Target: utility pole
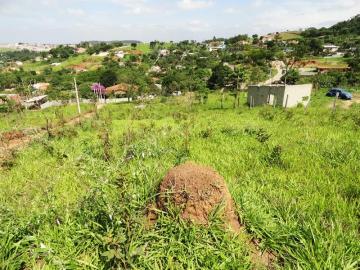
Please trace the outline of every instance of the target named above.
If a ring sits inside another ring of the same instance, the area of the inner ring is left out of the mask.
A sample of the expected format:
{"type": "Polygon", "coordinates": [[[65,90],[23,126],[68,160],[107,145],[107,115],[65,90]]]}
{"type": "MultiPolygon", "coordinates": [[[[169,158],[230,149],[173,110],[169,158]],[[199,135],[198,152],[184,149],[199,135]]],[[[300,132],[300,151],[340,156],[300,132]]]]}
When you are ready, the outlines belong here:
{"type": "Polygon", "coordinates": [[[74,76],[74,83],[76,96],[77,104],[78,112],[80,116],[81,114],[81,110],[78,91],[76,79],[74,76]]]}

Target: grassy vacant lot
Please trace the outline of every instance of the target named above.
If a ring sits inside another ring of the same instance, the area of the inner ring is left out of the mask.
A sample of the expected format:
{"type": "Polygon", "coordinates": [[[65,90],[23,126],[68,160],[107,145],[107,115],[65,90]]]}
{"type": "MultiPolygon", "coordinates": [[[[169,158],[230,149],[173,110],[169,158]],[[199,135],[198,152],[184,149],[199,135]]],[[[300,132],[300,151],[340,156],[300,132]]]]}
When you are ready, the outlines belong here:
{"type": "Polygon", "coordinates": [[[305,64],[306,67],[323,68],[344,68],[348,67],[347,58],[341,57],[312,57],[314,58],[310,58],[302,60],[301,62],[305,64]]]}
{"type": "Polygon", "coordinates": [[[294,31],[290,31],[288,32],[284,32],[280,33],[280,38],[283,40],[295,40],[300,39],[302,38],[300,34],[300,32],[294,31]]]}
{"type": "Polygon", "coordinates": [[[0,49],[0,53],[3,52],[14,51],[14,49],[1,47],[0,49]]]}
{"type": "MultiPolygon", "coordinates": [[[[21,113],[10,113],[6,114],[4,113],[0,113],[0,133],[6,131],[15,130],[19,130],[27,128],[34,128],[45,127],[47,118],[52,124],[58,124],[58,122],[65,121],[74,117],[78,114],[76,105],[66,105],[59,107],[54,107],[43,110],[31,111],[33,110],[26,110],[21,113]]],[[[88,111],[92,109],[93,105],[87,104],[81,104],[82,112],[88,111]]]]}
{"type": "Polygon", "coordinates": [[[170,98],[166,101],[150,103],[142,111],[132,104],[110,105],[102,109],[99,116],[78,127],[66,127],[53,138],[44,138],[34,143],[3,166],[0,177],[0,269],[7,269],[205,269],[251,269],[248,246],[243,238],[224,231],[215,217],[209,227],[196,227],[179,220],[176,209],[171,213],[159,213],[159,219],[153,227],[146,226],[145,211],[147,205],[154,202],[159,183],[169,168],[188,160],[212,166],[225,178],[236,204],[240,216],[250,236],[261,239],[260,248],[273,251],[278,256],[278,269],[358,269],[360,248],[359,228],[360,178],[360,107],[355,105],[347,110],[338,109],[334,115],[328,108],[329,100],[323,97],[324,92],[318,92],[308,109],[298,108],[285,110],[262,107],[250,110],[244,105],[237,109],[232,108],[232,98],[228,98],[225,109],[220,109],[220,96],[212,95],[206,105],[191,104],[187,101],[170,98]]]}
{"type": "Polygon", "coordinates": [[[93,56],[86,54],[81,54],[79,55],[73,56],[62,62],[61,61],[61,65],[57,66],[51,66],[51,64],[42,61],[40,62],[35,62],[29,61],[25,62],[23,67],[25,71],[31,71],[29,70],[37,71],[41,71],[45,69],[46,68],[51,68],[55,71],[58,71],[64,68],[73,68],[77,66],[91,70],[98,68],[102,61],[104,57],[93,56]]]}

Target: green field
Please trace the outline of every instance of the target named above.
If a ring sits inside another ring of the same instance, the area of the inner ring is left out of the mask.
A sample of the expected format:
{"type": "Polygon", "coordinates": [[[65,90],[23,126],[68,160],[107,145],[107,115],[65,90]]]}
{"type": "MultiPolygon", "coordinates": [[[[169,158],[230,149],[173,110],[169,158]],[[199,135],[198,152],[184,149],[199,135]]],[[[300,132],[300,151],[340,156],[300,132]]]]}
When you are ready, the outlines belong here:
{"type": "MultiPolygon", "coordinates": [[[[66,105],[68,106],[54,107],[39,111],[26,110],[21,113],[0,113],[0,134],[5,131],[20,130],[30,128],[40,128],[46,126],[46,119],[48,119],[51,123],[55,125],[62,121],[65,121],[72,118],[77,116],[78,114],[76,105],[66,105]]],[[[81,106],[82,112],[90,111],[93,107],[93,105],[87,104],[82,104],[81,106]]]]}
{"type": "Polygon", "coordinates": [[[283,40],[296,40],[301,39],[301,36],[299,32],[293,31],[295,32],[284,32],[280,33],[280,38],[283,40]]]}
{"type": "Polygon", "coordinates": [[[211,166],[225,178],[242,222],[246,225],[248,236],[261,239],[261,249],[273,252],[278,259],[273,269],[358,269],[360,261],[359,213],[360,193],[360,105],[345,110],[339,109],[334,113],[327,108],[331,100],[324,97],[324,91],[319,91],[313,98],[310,107],[306,110],[302,107],[286,110],[268,107],[248,108],[242,95],[240,108],[233,109],[233,98],[227,96],[224,109],[220,109],[220,95],[211,95],[207,104],[201,105],[174,98],[163,99],[149,104],[142,111],[134,104],[109,105],[100,110],[100,116],[76,127],[66,127],[53,138],[41,138],[2,167],[0,177],[0,269],[252,269],[249,256],[250,250],[244,238],[224,231],[215,217],[208,227],[195,226],[180,220],[176,211],[169,213],[160,212],[157,222],[153,227],[146,226],[145,211],[147,206],[155,201],[159,183],[169,169],[188,160],[211,166]]]}
{"type": "Polygon", "coordinates": [[[8,48],[0,48],[0,53],[3,52],[14,51],[14,49],[8,48]]]}
{"type": "Polygon", "coordinates": [[[150,48],[150,44],[148,43],[141,43],[139,44],[138,44],[136,48],[146,54],[150,53],[153,50],[150,48]]]}
{"type": "Polygon", "coordinates": [[[58,71],[64,68],[71,68],[78,65],[83,67],[89,70],[95,69],[102,63],[103,57],[92,56],[87,54],[82,54],[70,57],[61,63],[61,65],[57,66],[50,66],[52,65],[46,62],[37,62],[27,61],[25,62],[23,67],[25,71],[29,71],[32,70],[37,71],[41,71],[45,69],[46,68],[52,68],[52,70],[57,71],[58,71]]]}
{"type": "Polygon", "coordinates": [[[348,58],[340,57],[310,57],[312,58],[308,58],[301,60],[302,63],[306,63],[306,66],[309,67],[318,67],[337,68],[344,68],[348,67],[348,63],[347,62],[348,58]]]}

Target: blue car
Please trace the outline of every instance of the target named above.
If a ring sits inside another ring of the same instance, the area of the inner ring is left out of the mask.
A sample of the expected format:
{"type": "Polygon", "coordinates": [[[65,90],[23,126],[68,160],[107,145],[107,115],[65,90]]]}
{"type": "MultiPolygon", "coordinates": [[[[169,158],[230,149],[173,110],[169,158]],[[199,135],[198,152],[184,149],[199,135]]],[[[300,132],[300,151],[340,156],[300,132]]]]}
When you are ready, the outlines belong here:
{"type": "Polygon", "coordinates": [[[351,100],[352,98],[352,94],[348,92],[343,89],[339,88],[333,88],[331,89],[330,89],[326,95],[326,96],[331,97],[335,97],[337,94],[338,92],[338,97],[341,99],[347,100],[351,100]]]}

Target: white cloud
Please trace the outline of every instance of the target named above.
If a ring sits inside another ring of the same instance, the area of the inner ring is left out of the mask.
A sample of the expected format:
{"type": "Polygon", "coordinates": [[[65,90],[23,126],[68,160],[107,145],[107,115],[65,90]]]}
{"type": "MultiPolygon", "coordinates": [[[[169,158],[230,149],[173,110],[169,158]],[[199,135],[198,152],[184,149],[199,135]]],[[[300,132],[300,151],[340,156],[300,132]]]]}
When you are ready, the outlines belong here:
{"type": "Polygon", "coordinates": [[[309,0],[294,0],[290,2],[286,2],[274,9],[265,9],[261,14],[255,16],[254,20],[256,23],[252,26],[254,30],[264,33],[266,31],[271,31],[294,30],[301,28],[329,26],[343,20],[346,20],[355,15],[355,12],[360,10],[360,1],[350,0],[332,0],[334,1],[322,0],[315,1],[309,0]]]}
{"type": "Polygon", "coordinates": [[[209,29],[209,24],[201,21],[199,20],[192,20],[187,24],[188,28],[191,32],[201,32],[205,31],[209,29]]]}
{"type": "Polygon", "coordinates": [[[205,0],[182,0],[178,2],[178,6],[183,9],[190,10],[198,9],[207,8],[213,5],[214,3],[213,1],[205,0]]]}
{"type": "Polygon", "coordinates": [[[83,9],[69,8],[66,9],[66,10],[69,15],[76,16],[81,16],[85,15],[85,13],[83,9]]]}
{"type": "Polygon", "coordinates": [[[129,14],[138,15],[153,13],[157,12],[155,11],[157,10],[152,7],[154,5],[150,5],[147,0],[113,0],[111,1],[122,6],[125,8],[125,13],[129,14]]]}
{"type": "Polygon", "coordinates": [[[224,11],[224,13],[231,14],[237,14],[243,11],[242,9],[233,7],[228,7],[230,8],[225,8],[224,11]]]}
{"type": "Polygon", "coordinates": [[[252,5],[255,7],[257,7],[257,8],[262,6],[266,3],[265,2],[264,0],[257,0],[253,1],[252,5]]]}

